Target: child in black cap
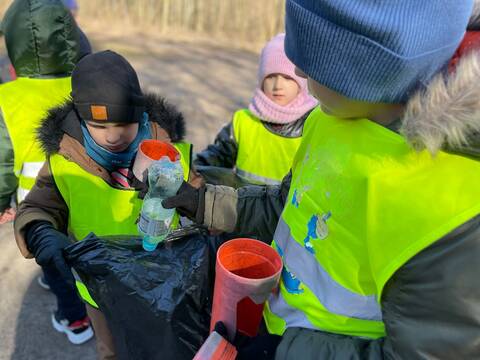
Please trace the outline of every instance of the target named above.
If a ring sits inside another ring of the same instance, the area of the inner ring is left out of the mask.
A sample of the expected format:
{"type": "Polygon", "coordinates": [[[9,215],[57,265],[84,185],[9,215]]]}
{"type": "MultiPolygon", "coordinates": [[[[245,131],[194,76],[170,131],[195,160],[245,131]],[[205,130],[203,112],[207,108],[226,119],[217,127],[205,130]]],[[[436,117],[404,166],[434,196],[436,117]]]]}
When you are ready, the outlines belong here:
{"type": "MultiPolygon", "coordinates": [[[[155,139],[172,143],[181,155],[185,181],[189,178],[190,145],[182,142],[185,131],[183,116],[158,96],[143,94],[135,71],[123,57],[111,51],[105,51],[87,56],[80,61],[73,71],[71,101],[50,111],[39,130],[39,139],[47,156],[47,162],[40,172],[34,187],[19,209],[15,222],[15,235],[19,248],[25,257],[34,257],[39,264],[54,262],[67,281],[75,282],[62,254],[62,249],[74,241],[79,241],[92,231],[97,235],[138,235],[136,221],[143,201],[138,197],[143,184],[132,176],[132,166],[140,141],[147,139],[155,139]]],[[[87,303],[87,309],[97,336],[97,347],[100,358],[109,358],[115,354],[112,338],[104,317],[82,283],[77,280],[76,284],[81,296],[87,303]]]]}

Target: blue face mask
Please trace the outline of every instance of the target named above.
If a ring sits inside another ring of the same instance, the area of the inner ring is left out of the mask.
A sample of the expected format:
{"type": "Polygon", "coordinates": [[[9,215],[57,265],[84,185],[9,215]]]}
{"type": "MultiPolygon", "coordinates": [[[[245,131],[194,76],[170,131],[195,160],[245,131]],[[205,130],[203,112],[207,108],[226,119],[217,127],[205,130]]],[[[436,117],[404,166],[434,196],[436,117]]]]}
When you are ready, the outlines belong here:
{"type": "Polygon", "coordinates": [[[121,152],[115,153],[104,148],[97,144],[91,136],[84,121],[81,122],[81,128],[83,133],[86,152],[93,160],[108,171],[111,172],[119,168],[129,168],[138,150],[139,145],[143,140],[151,138],[151,132],[147,113],[144,113],[142,119],[139,123],[138,133],[136,137],[128,147],[128,148],[121,152]]]}

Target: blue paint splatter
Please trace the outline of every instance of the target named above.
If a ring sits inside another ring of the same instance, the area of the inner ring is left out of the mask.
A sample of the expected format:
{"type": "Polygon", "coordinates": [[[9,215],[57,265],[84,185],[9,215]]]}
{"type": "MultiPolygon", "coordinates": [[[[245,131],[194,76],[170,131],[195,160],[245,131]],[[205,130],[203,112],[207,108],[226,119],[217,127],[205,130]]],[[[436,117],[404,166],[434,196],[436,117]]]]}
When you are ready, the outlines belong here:
{"type": "Polygon", "coordinates": [[[283,251],[278,244],[275,243],[275,245],[276,249],[280,256],[281,257],[283,258],[283,251]]]}
{"type": "Polygon", "coordinates": [[[294,294],[299,294],[304,292],[304,290],[299,288],[301,287],[300,286],[301,282],[290,272],[284,267],[283,266],[282,273],[282,278],[285,288],[289,293],[294,294]]]}
{"type": "Polygon", "coordinates": [[[297,209],[299,206],[299,202],[297,194],[297,189],[295,189],[292,197],[292,205],[294,205],[297,209]]]}
{"type": "Polygon", "coordinates": [[[317,227],[318,217],[317,215],[313,215],[309,221],[307,227],[307,235],[305,239],[304,240],[305,249],[311,253],[315,255],[315,251],[311,242],[311,240],[315,239],[319,239],[316,231],[317,227]]]}
{"type": "MultiPolygon", "coordinates": [[[[285,288],[289,293],[294,294],[298,294],[303,293],[303,289],[299,288],[301,283],[292,273],[287,270],[285,266],[282,269],[282,279],[285,286],[285,288]]],[[[280,256],[283,258],[284,253],[282,249],[276,243],[276,249],[280,256]]]]}

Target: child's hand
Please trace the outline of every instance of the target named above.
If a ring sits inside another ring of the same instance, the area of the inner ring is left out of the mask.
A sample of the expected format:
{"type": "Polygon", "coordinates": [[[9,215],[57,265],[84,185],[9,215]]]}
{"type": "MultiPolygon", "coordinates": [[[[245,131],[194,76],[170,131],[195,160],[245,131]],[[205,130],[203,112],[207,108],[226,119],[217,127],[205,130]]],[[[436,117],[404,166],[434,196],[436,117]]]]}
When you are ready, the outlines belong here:
{"type": "Polygon", "coordinates": [[[15,217],[16,211],[12,208],[7,208],[4,212],[0,213],[0,225],[9,222],[13,221],[15,217]]]}
{"type": "Polygon", "coordinates": [[[205,186],[198,188],[196,188],[184,181],[180,187],[176,195],[162,201],[162,206],[167,209],[176,208],[179,214],[188,218],[198,224],[202,224],[203,220],[205,203],[205,186]]]}
{"type": "Polygon", "coordinates": [[[34,256],[37,263],[41,266],[53,265],[67,283],[72,286],[74,285],[75,281],[70,269],[63,256],[63,249],[72,243],[64,233],[57,231],[51,223],[43,220],[33,221],[26,231],[26,238],[27,246],[34,256]]]}

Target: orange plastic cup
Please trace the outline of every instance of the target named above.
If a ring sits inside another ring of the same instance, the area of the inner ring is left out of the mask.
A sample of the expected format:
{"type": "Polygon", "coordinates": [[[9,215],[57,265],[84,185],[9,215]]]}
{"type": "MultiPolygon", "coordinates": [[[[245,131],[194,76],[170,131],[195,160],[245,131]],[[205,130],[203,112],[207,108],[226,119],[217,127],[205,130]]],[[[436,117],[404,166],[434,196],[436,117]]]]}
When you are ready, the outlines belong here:
{"type": "Polygon", "coordinates": [[[215,324],[221,320],[226,326],[231,341],[237,332],[252,337],[256,335],[262,318],[264,304],[272,291],[277,288],[282,268],[282,260],[278,253],[271,247],[261,241],[245,238],[229,240],[221,246],[217,252],[216,273],[213,304],[210,331],[213,331],[215,324]]]}
{"type": "Polygon", "coordinates": [[[138,151],[134,162],[133,169],[133,173],[138,180],[142,181],[146,181],[145,177],[146,171],[152,162],[160,160],[162,157],[167,156],[172,162],[180,159],[180,154],[173,145],[166,142],[159,141],[159,140],[150,139],[148,140],[144,140],[140,143],[138,151]]]}

